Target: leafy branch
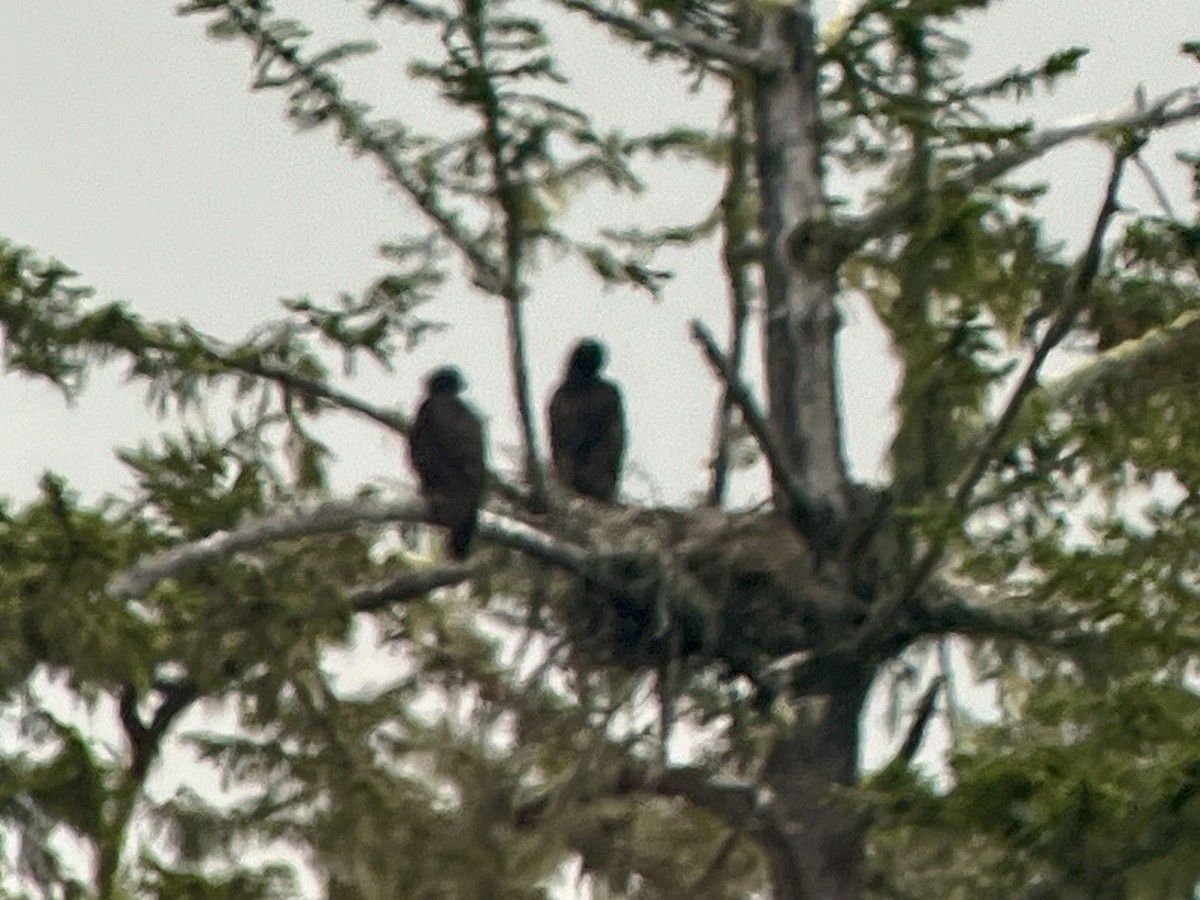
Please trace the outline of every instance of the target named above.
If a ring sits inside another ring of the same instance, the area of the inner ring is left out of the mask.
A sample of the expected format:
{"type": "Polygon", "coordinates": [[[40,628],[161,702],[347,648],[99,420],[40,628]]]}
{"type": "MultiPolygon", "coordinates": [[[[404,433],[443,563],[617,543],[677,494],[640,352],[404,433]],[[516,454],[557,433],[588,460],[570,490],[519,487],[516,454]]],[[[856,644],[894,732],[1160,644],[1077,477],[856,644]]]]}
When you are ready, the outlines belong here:
{"type": "MultiPolygon", "coordinates": [[[[1200,117],[1200,86],[1168,92],[1149,104],[1135,106],[1134,110],[1092,116],[1016,138],[1008,149],[998,150],[989,157],[963,166],[942,180],[941,189],[966,194],[1003,176],[1015,169],[1039,158],[1059,146],[1081,138],[1128,132],[1154,131],[1200,117]]],[[[907,192],[864,217],[845,220],[838,228],[837,247],[844,258],[871,240],[892,234],[904,228],[927,199],[918,193],[907,192]]]]}
{"type": "Polygon", "coordinates": [[[293,88],[289,115],[304,127],[332,120],[339,125],[342,138],[379,163],[389,181],[401,189],[468,262],[475,284],[492,293],[502,292],[503,276],[499,262],[487,253],[481,241],[464,226],[458,213],[443,206],[434,181],[415,164],[405,159],[402,153],[420,143],[402,126],[370,122],[364,106],[345,97],[339,81],[326,69],[329,64],[344,56],[327,53],[305,58],[299,45],[308,32],[290,22],[267,19],[271,6],[260,0],[253,2],[198,0],[181,8],[182,14],[223,12],[224,16],[209,29],[220,37],[231,29],[247,38],[255,48],[257,70],[255,88],[293,88]],[[285,70],[280,75],[272,74],[275,67],[285,70]]]}
{"type": "Polygon", "coordinates": [[[1130,137],[1115,154],[1104,198],[1087,246],[1076,263],[1058,308],[1001,413],[979,445],[959,482],[946,515],[946,525],[918,558],[902,588],[877,603],[863,628],[855,635],[853,642],[858,649],[886,634],[932,574],[944,556],[948,543],[948,529],[957,524],[968,507],[976,488],[995,458],[998,449],[1009,433],[1027,397],[1037,386],[1040,372],[1047,358],[1067,334],[1087,299],[1088,292],[1099,271],[1105,234],[1113,216],[1119,211],[1117,198],[1125,165],[1145,142],[1145,137],[1130,137]]]}
{"type": "Polygon", "coordinates": [[[707,62],[717,61],[738,68],[769,74],[777,70],[782,62],[755,51],[708,35],[695,28],[662,26],[653,23],[648,16],[636,16],[623,13],[609,6],[603,6],[593,0],[556,0],[563,6],[572,11],[583,13],[593,20],[609,27],[619,35],[649,45],[652,50],[663,50],[684,56],[697,57],[707,62]]]}

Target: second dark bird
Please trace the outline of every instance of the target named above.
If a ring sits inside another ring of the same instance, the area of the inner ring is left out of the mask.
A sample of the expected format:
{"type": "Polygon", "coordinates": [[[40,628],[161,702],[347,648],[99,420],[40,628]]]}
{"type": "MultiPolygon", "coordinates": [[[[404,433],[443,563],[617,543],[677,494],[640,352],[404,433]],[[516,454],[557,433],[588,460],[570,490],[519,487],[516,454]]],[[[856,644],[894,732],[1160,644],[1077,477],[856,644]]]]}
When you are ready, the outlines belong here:
{"type": "Polygon", "coordinates": [[[605,350],[599,342],[588,339],[579,342],[570,354],[563,380],[552,396],[549,412],[550,439],[553,465],[558,478],[575,491],[601,501],[613,502],[616,496],[626,438],[621,392],[615,384],[598,376],[605,362],[605,350]]]}
{"type": "Polygon", "coordinates": [[[408,436],[410,462],[420,481],[421,492],[429,504],[433,521],[449,528],[449,555],[459,561],[467,557],[475,530],[486,479],[486,464],[482,422],[459,397],[464,385],[462,375],[456,367],[443,367],[432,372],[426,379],[426,397],[420,405],[408,436]]]}

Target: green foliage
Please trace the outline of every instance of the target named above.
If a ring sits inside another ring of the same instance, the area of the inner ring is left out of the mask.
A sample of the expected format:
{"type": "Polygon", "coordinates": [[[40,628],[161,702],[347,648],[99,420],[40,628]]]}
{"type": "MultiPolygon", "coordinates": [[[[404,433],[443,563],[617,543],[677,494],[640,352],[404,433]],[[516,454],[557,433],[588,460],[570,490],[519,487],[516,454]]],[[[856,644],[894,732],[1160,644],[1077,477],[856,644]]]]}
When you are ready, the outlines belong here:
{"type": "MultiPolygon", "coordinates": [[[[822,699],[782,697],[765,711],[729,671],[633,673],[600,669],[570,647],[556,616],[570,587],[493,549],[475,556],[472,588],[356,612],[351,592],[423,565],[379,527],[277,541],[174,571],[135,601],[114,596],[112,579],[148,555],[204,540],[327,491],[329,451],[313,434],[314,419],[329,410],[352,411],[400,434],[405,419],[335,385],[331,367],[350,377],[363,359],[385,368],[441,325],[422,314],[457,268],[481,291],[517,306],[542,262],[572,253],[605,283],[661,296],[672,274],[654,261],[660,250],[722,240],[729,292],[751,307],[761,258],[749,75],[661,37],[636,37],[649,56],[684,57],[688,75],[720,77],[729,113],[709,129],[672,124],[640,137],[600,129],[571,98],[548,25],[514,1],[371,2],[368,13],[431,36],[432,57],[409,62],[407,76],[434,88],[446,112],[426,134],[354,100],[338,68],[375,49],[368,40],[312,49],[310,31],[263,0],[193,0],[180,11],[204,16],[210,36],[250,48],[255,89],[281,91],[297,128],[331,127],[354,151],[370,157],[425,221],[426,233],[382,245],[387,271],[359,293],[287,299],[279,319],[232,343],[179,323],[147,322],[125,301],[98,302],[65,265],[0,241],[0,313],[6,372],[48,380],[74,399],[96,366],[119,364],[158,410],[224,424],[182,427],[119,454],[133,480],[133,496],[86,505],[63,479],[48,472],[31,502],[0,504],[0,684],[18,735],[0,750],[0,821],[14,834],[17,874],[39,897],[295,897],[299,882],[288,863],[249,864],[249,849],[275,860],[301,850],[331,898],[544,898],[568,864],[614,895],[645,899],[758,897],[770,881],[760,837],[679,797],[647,796],[663,751],[645,700],[677,676],[679,716],[696,729],[695,764],[717,788],[728,775],[759,796],[764,765],[822,699]],[[655,228],[598,222],[591,234],[567,233],[564,213],[586,190],[645,191],[638,164],[649,156],[720,170],[726,186],[698,221],[655,228]],[[146,789],[162,753],[191,754],[222,791],[146,789]],[[76,878],[56,841],[63,834],[97,860],[90,882],[76,878]],[[68,695],[89,727],[50,710],[52,695],[68,695]]],[[[869,0],[825,32],[821,49],[826,161],[859,178],[867,209],[889,210],[896,227],[859,241],[849,198],[821,217],[842,289],[862,294],[878,313],[901,371],[887,525],[901,534],[882,580],[911,568],[910,549],[939,548],[946,585],[971,585],[973,674],[995,688],[997,721],[959,735],[945,781],[931,782],[901,760],[824,800],[852,805],[870,827],[871,891],[879,896],[1014,897],[1042,884],[1062,897],[1183,897],[1200,877],[1200,761],[1192,745],[1200,717],[1193,672],[1200,636],[1195,549],[1200,538],[1200,417],[1195,416],[1200,226],[1165,215],[1126,218],[1066,327],[1069,348],[1089,359],[1081,372],[1030,392],[1006,432],[988,444],[1014,373],[1072,299],[1080,268],[1043,232],[1036,210],[1043,187],[968,177],[979,163],[1030,148],[1032,123],[992,117],[988,102],[1026,100],[1076,70],[1085,50],[1070,48],[981,84],[965,84],[957,18],[985,0],[869,0]],[[977,461],[979,487],[961,502],[956,493],[977,461]]],[[[745,44],[770,8],[711,0],[636,0],[637,24],[745,44]]],[[[759,459],[740,422],[727,429],[734,466],[759,459]]],[[[1181,154],[1199,185],[1200,156],[1181,154]]]]}
{"type": "Polygon", "coordinates": [[[285,865],[270,866],[259,872],[243,871],[228,877],[215,877],[192,871],[182,871],[170,868],[148,857],[144,862],[146,870],[137,887],[140,896],[157,898],[161,900],[285,900],[297,896],[298,888],[294,875],[285,865]]]}

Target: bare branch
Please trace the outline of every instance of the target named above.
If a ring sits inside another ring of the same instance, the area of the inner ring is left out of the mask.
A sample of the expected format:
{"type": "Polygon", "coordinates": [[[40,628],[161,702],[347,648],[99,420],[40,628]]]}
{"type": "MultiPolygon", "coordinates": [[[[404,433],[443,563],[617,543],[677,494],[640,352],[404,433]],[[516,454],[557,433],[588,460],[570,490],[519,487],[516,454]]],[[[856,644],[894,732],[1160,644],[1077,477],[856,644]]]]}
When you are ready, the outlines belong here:
{"type": "MultiPolygon", "coordinates": [[[[727,179],[721,200],[721,221],[724,241],[723,254],[730,304],[729,368],[735,379],[739,380],[745,351],[745,332],[754,289],[746,248],[750,241],[750,221],[746,212],[750,187],[751,157],[748,151],[751,128],[748,92],[739,79],[735,84],[730,105],[734,122],[729,144],[730,154],[727,179]]],[[[722,393],[716,421],[708,505],[718,507],[723,504],[727,488],[730,463],[732,415],[735,405],[731,389],[727,385],[722,393]]]]}
{"type": "Polygon", "coordinates": [[[702,350],[709,365],[725,387],[759,444],[766,458],[773,478],[787,490],[793,502],[799,504],[803,503],[800,488],[789,471],[782,449],[771,432],[770,427],[747,387],[740,379],[708,330],[699,320],[691,320],[691,336],[702,350]]]}
{"type": "Polygon", "coordinates": [[[968,506],[972,493],[996,455],[998,447],[1008,434],[1026,397],[1037,386],[1040,370],[1050,353],[1067,334],[1087,298],[1088,292],[1098,273],[1102,256],[1104,236],[1113,217],[1119,210],[1117,199],[1125,164],[1143,143],[1138,141],[1118,152],[1115,156],[1103,203],[1099,212],[1086,249],[1075,264],[1059,307],[1000,416],[979,449],[956,491],[953,510],[959,514],[968,506]]]}
{"type": "Polygon", "coordinates": [[[692,880],[690,887],[685,893],[686,896],[703,896],[708,890],[721,871],[744,834],[741,829],[730,829],[700,874],[692,880]]]}
{"type": "MultiPolygon", "coordinates": [[[[1084,118],[1034,133],[1011,149],[999,151],[990,157],[968,166],[946,183],[946,187],[954,187],[969,192],[1043,156],[1051,150],[1076,139],[1096,136],[1104,132],[1126,130],[1137,131],[1156,130],[1200,117],[1200,86],[1171,91],[1148,105],[1084,118]]],[[[838,243],[839,249],[847,255],[871,240],[894,232],[908,221],[921,198],[910,193],[868,215],[842,225],[838,243]]]]}
{"type": "Polygon", "coordinates": [[[945,676],[939,675],[930,684],[917,707],[916,714],[903,743],[894,761],[906,767],[910,766],[923,741],[926,731],[936,709],[937,697],[946,680],[945,676]]]}
{"type": "Polygon", "coordinates": [[[577,574],[588,574],[592,557],[590,553],[577,545],[560,540],[525,524],[493,513],[481,512],[478,533],[483,538],[577,574]]]}
{"type": "Polygon", "coordinates": [[[784,492],[791,507],[791,517],[804,536],[814,541],[830,537],[817,532],[821,523],[814,504],[807,496],[799,482],[789,469],[784,452],[746,385],[735,374],[710,333],[698,319],[691,322],[691,334],[694,341],[699,344],[710,366],[725,386],[763,452],[773,479],[784,492]]]}
{"type": "Polygon", "coordinates": [[[1149,164],[1138,153],[1133,159],[1135,164],[1141,172],[1149,185],[1162,212],[1173,220],[1177,217],[1168,196],[1161,182],[1149,164]]]}
{"type": "Polygon", "coordinates": [[[543,467],[538,452],[538,443],[531,394],[523,312],[524,288],[522,281],[526,238],[522,200],[522,173],[518,170],[519,163],[509,162],[503,125],[504,113],[489,54],[488,20],[489,6],[481,0],[466,0],[463,4],[467,35],[473,51],[473,77],[478,80],[480,97],[475,105],[482,121],[484,142],[489,159],[495,197],[503,217],[503,264],[499,267],[496,288],[505,301],[507,342],[514,400],[522,441],[524,476],[531,488],[530,508],[541,511],[546,507],[546,487],[543,467]]]}
{"type": "Polygon", "coordinates": [[[161,748],[162,742],[167,730],[175,719],[187,709],[198,697],[198,691],[191,682],[162,682],[155,686],[161,697],[148,725],[144,723],[138,710],[138,699],[135,689],[128,684],[123,688],[118,699],[119,718],[131,749],[130,777],[135,784],[142,784],[161,748]]]}
{"type": "MultiPolygon", "coordinates": [[[[135,598],[143,595],[159,582],[177,575],[189,567],[205,562],[223,559],[283,540],[349,531],[360,527],[393,523],[428,521],[428,507],[420,498],[392,501],[332,500],[291,509],[272,516],[252,520],[235,529],[218,532],[152,556],[116,575],[109,584],[109,591],[117,596],[135,598]]],[[[583,573],[590,559],[582,549],[558,541],[529,527],[485,511],[481,516],[479,533],[484,538],[520,551],[557,566],[583,573]]]]}
{"type": "Polygon", "coordinates": [[[669,27],[656,25],[647,18],[631,16],[603,6],[593,0],[557,0],[560,4],[570,10],[584,13],[595,21],[607,25],[622,36],[683,55],[692,55],[765,74],[778,70],[781,62],[746,48],[710,37],[692,28],[669,27]]]}
{"type": "Polygon", "coordinates": [[[356,611],[363,612],[377,610],[398,602],[423,596],[439,588],[455,585],[469,579],[473,573],[472,566],[460,564],[449,564],[422,568],[407,572],[381,583],[354,588],[347,593],[347,600],[356,611]]]}
{"type": "Polygon", "coordinates": [[[524,463],[523,469],[530,491],[528,506],[532,512],[544,511],[546,507],[546,481],[544,469],[538,450],[537,430],[532,409],[531,392],[523,313],[523,299],[517,295],[506,302],[507,343],[515,403],[522,436],[524,463]]]}

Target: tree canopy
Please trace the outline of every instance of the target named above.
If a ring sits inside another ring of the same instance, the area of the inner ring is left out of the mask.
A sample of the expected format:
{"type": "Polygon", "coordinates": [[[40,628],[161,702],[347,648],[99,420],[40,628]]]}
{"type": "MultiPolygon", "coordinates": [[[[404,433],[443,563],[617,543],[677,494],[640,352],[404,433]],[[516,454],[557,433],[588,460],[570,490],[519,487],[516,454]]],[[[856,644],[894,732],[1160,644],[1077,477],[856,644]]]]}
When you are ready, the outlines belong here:
{"type": "MultiPolygon", "coordinates": [[[[0,744],[0,829],[6,862],[0,897],[426,898],[683,897],[857,900],[864,897],[1189,898],[1200,879],[1200,753],[1198,749],[1200,409],[1192,395],[1200,328],[1200,219],[1164,187],[1145,150],[1200,114],[1200,86],[1150,96],[1131,83],[1128,107],[1044,124],[1023,105],[1074,74],[1086,51],[1071,47],[972,81],[962,19],[988,14],[988,0],[861,0],[821,22],[811,0],[375,0],[361,5],[363,40],[324,45],[280,1],[192,0],[179,10],[211,38],[244,48],[253,89],[278,97],[297,129],[325,129],[405,199],[404,234],[380,246],[388,271],[360,292],[289,299],[248,336],[212,336],[190,321],[155,321],[131,301],[97,296],[55,251],[0,238],[0,317],[7,374],[46,381],[85,405],[87,376],[114,365],[163,417],[160,437],[118,451],[132,486],[93,502],[51,471],[32,500],[0,507],[0,687],[12,736],[0,744]],[[710,467],[692,505],[664,507],[633,491],[611,504],[575,495],[550,476],[527,336],[538,273],[557,265],[586,268],[595,286],[679,305],[669,261],[680,246],[719,258],[724,322],[698,314],[689,333],[653,338],[693,344],[717,388],[710,467]],[[475,352],[504,355],[508,377],[517,453],[495,453],[475,551],[465,562],[444,559],[426,502],[385,482],[335,493],[322,422],[348,415],[397,440],[397,466],[415,395],[396,405],[356,389],[362,368],[403,369],[413,346],[438,339],[440,305],[453,293],[499,304],[504,328],[475,352]],[[563,71],[556,28],[588,28],[719,103],[717,117],[634,135],[599,123],[563,71]],[[847,467],[838,336],[849,301],[876,315],[899,376],[886,484],[855,481],[847,467]],[[592,193],[654,190],[642,171],[661,159],[717,186],[698,220],[656,225],[571,220],[570,209],[592,193]],[[1102,145],[1110,159],[1078,253],[1046,233],[1045,184],[1026,177],[1028,165],[1080,140],[1102,145]],[[375,39],[415,50],[395,76],[395,108],[374,108],[341,75],[376,48],[375,39]],[[863,766],[863,723],[871,696],[889,700],[896,750],[880,768],[863,766]],[[951,750],[934,770],[916,761],[931,728],[948,735],[951,750]],[[189,760],[193,777],[178,785],[154,780],[169,756],[189,760]],[[417,91],[442,104],[433,120],[405,114],[417,91]],[[1135,176],[1157,197],[1149,212],[1126,205],[1135,176]]],[[[1200,148],[1176,153],[1200,197],[1200,148]]]]}

